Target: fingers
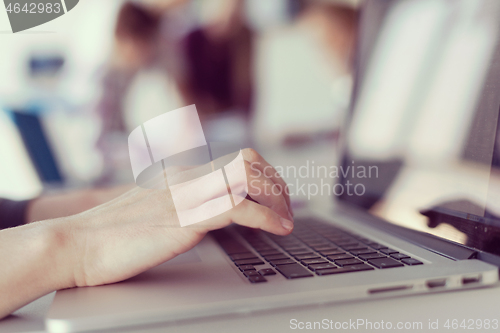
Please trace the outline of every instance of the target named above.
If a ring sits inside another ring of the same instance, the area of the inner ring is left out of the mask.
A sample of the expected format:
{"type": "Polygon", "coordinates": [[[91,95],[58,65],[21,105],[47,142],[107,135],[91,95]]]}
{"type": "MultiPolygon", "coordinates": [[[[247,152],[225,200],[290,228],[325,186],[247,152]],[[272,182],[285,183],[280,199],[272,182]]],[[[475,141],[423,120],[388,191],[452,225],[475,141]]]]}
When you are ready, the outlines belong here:
{"type": "Polygon", "coordinates": [[[289,235],[293,229],[293,222],[282,217],[274,211],[267,207],[249,200],[243,200],[238,206],[220,215],[200,223],[195,227],[201,227],[207,231],[213,230],[225,227],[233,222],[243,226],[260,229],[277,235],[289,235]]]}
{"type": "Polygon", "coordinates": [[[272,180],[256,170],[252,169],[250,163],[246,162],[245,165],[249,181],[248,188],[248,195],[257,202],[271,209],[282,217],[293,221],[293,218],[290,212],[285,198],[282,191],[278,188],[277,190],[275,184],[272,180]]]}
{"type": "Polygon", "coordinates": [[[283,190],[282,186],[276,186],[275,182],[258,169],[253,168],[251,163],[243,159],[242,154],[224,167],[235,205],[237,205],[248,195],[257,202],[272,209],[282,217],[286,219],[294,220],[289,210],[283,190]]]}
{"type": "MultiPolygon", "coordinates": [[[[293,220],[287,201],[289,198],[283,190],[283,180],[274,177],[266,176],[276,172],[271,172],[272,166],[267,167],[267,175],[258,169],[254,168],[251,162],[244,160],[243,152],[240,156],[224,166],[225,177],[221,169],[188,181],[184,179],[186,175],[185,171],[180,178],[175,180],[181,183],[169,186],[173,198],[177,209],[182,211],[186,211],[186,215],[193,216],[194,212],[197,207],[200,212],[206,210],[203,205],[217,198],[227,196],[228,192],[226,185],[226,180],[228,181],[233,199],[234,204],[237,205],[248,195],[259,203],[273,210],[282,217],[289,220],[293,220]],[[280,180],[280,184],[275,183],[280,180]]],[[[193,177],[192,172],[196,169],[191,169],[188,175],[188,179],[193,177]]],[[[256,160],[257,157],[247,157],[256,160]]]]}
{"type": "Polygon", "coordinates": [[[277,171],[259,154],[254,150],[250,148],[242,150],[244,159],[250,163],[253,170],[263,173],[267,177],[272,180],[275,186],[279,187],[282,193],[290,212],[293,217],[293,212],[291,206],[288,187],[285,181],[281,177],[277,171]]]}
{"type": "Polygon", "coordinates": [[[226,183],[222,171],[219,170],[201,177],[175,185],[168,186],[174,200],[177,209],[183,210],[196,208],[216,198],[227,196],[228,192],[226,183]]]}
{"type": "Polygon", "coordinates": [[[190,169],[186,171],[175,173],[169,177],[169,189],[180,223],[184,226],[201,222],[241,204],[247,194],[258,203],[273,211],[277,215],[287,221],[293,222],[293,217],[290,210],[290,199],[286,192],[286,185],[275,169],[271,166],[253,150],[248,149],[241,152],[236,159],[227,164],[224,164],[224,168],[213,171],[203,169],[207,166],[190,169]],[[202,176],[198,177],[197,172],[201,170],[202,176]]]}
{"type": "Polygon", "coordinates": [[[281,191],[275,192],[274,183],[262,173],[257,173],[251,169],[248,162],[241,160],[241,165],[235,168],[231,168],[227,175],[230,180],[233,202],[228,194],[222,174],[212,173],[194,181],[183,183],[169,187],[176,207],[177,213],[182,225],[187,224],[197,223],[217,214],[224,212],[233,208],[233,204],[238,207],[247,194],[260,204],[269,208],[285,219],[293,221],[293,218],[289,212],[288,207],[281,191]],[[249,178],[250,180],[249,184],[246,183],[249,178]]]}

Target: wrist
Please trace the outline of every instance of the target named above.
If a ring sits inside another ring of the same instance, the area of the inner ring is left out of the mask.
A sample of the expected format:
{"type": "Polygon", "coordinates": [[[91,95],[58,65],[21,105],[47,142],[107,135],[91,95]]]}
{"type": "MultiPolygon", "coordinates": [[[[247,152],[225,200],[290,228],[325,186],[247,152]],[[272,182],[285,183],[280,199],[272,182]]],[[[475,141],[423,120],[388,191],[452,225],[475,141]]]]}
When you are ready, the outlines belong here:
{"type": "Polygon", "coordinates": [[[49,259],[49,263],[47,264],[51,271],[50,278],[55,290],[75,287],[77,285],[75,279],[75,269],[77,266],[77,257],[75,249],[75,233],[72,226],[72,218],[63,218],[59,219],[46,221],[40,223],[45,245],[43,249],[44,257],[49,259]]]}

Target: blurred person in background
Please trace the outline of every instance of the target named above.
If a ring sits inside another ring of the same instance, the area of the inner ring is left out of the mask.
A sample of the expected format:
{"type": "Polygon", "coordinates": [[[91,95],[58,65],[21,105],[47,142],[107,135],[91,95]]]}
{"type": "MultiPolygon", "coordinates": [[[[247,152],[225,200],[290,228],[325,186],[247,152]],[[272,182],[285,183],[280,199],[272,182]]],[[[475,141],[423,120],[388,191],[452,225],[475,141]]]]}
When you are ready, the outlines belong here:
{"type": "Polygon", "coordinates": [[[358,31],[359,15],[359,1],[342,0],[338,1],[320,0],[322,1],[312,1],[308,0],[304,2],[304,9],[301,15],[300,20],[305,24],[311,26],[315,31],[320,42],[328,56],[334,59],[339,63],[342,74],[352,75],[354,68],[354,50],[358,31]]]}
{"type": "Polygon", "coordinates": [[[177,79],[185,104],[197,104],[202,117],[230,110],[238,110],[248,116],[251,108],[252,92],[252,74],[253,33],[245,20],[243,0],[218,0],[216,7],[213,2],[208,1],[202,2],[207,17],[206,22],[192,31],[183,39],[181,48],[184,71],[177,79]]]}
{"type": "Polygon", "coordinates": [[[116,23],[114,49],[112,56],[102,80],[103,87],[102,96],[97,106],[97,112],[101,120],[101,128],[100,135],[97,141],[97,147],[103,156],[104,172],[100,181],[106,183],[117,163],[114,152],[123,148],[123,135],[127,130],[124,115],[124,100],[130,85],[137,72],[153,64],[156,57],[160,22],[160,15],[137,3],[125,2],[119,11],[116,23]]]}
{"type": "Polygon", "coordinates": [[[290,21],[286,24],[272,26],[263,30],[258,43],[256,64],[256,130],[261,142],[290,145],[311,143],[318,139],[328,139],[335,138],[349,106],[353,79],[353,56],[358,26],[360,1],[352,0],[302,0],[290,2],[290,21]]]}

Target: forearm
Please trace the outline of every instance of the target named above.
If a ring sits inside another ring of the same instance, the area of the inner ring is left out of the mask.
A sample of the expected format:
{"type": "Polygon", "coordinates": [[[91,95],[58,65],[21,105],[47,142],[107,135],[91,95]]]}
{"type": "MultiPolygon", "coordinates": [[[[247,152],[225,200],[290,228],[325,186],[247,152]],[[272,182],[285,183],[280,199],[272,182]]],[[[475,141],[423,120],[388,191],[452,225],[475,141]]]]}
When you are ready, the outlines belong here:
{"type": "Polygon", "coordinates": [[[53,291],[74,286],[74,280],[72,276],[71,253],[68,249],[68,239],[63,230],[53,221],[46,221],[0,231],[0,266],[2,271],[0,277],[0,318],[4,317],[21,307],[38,298],[53,291]]]}

